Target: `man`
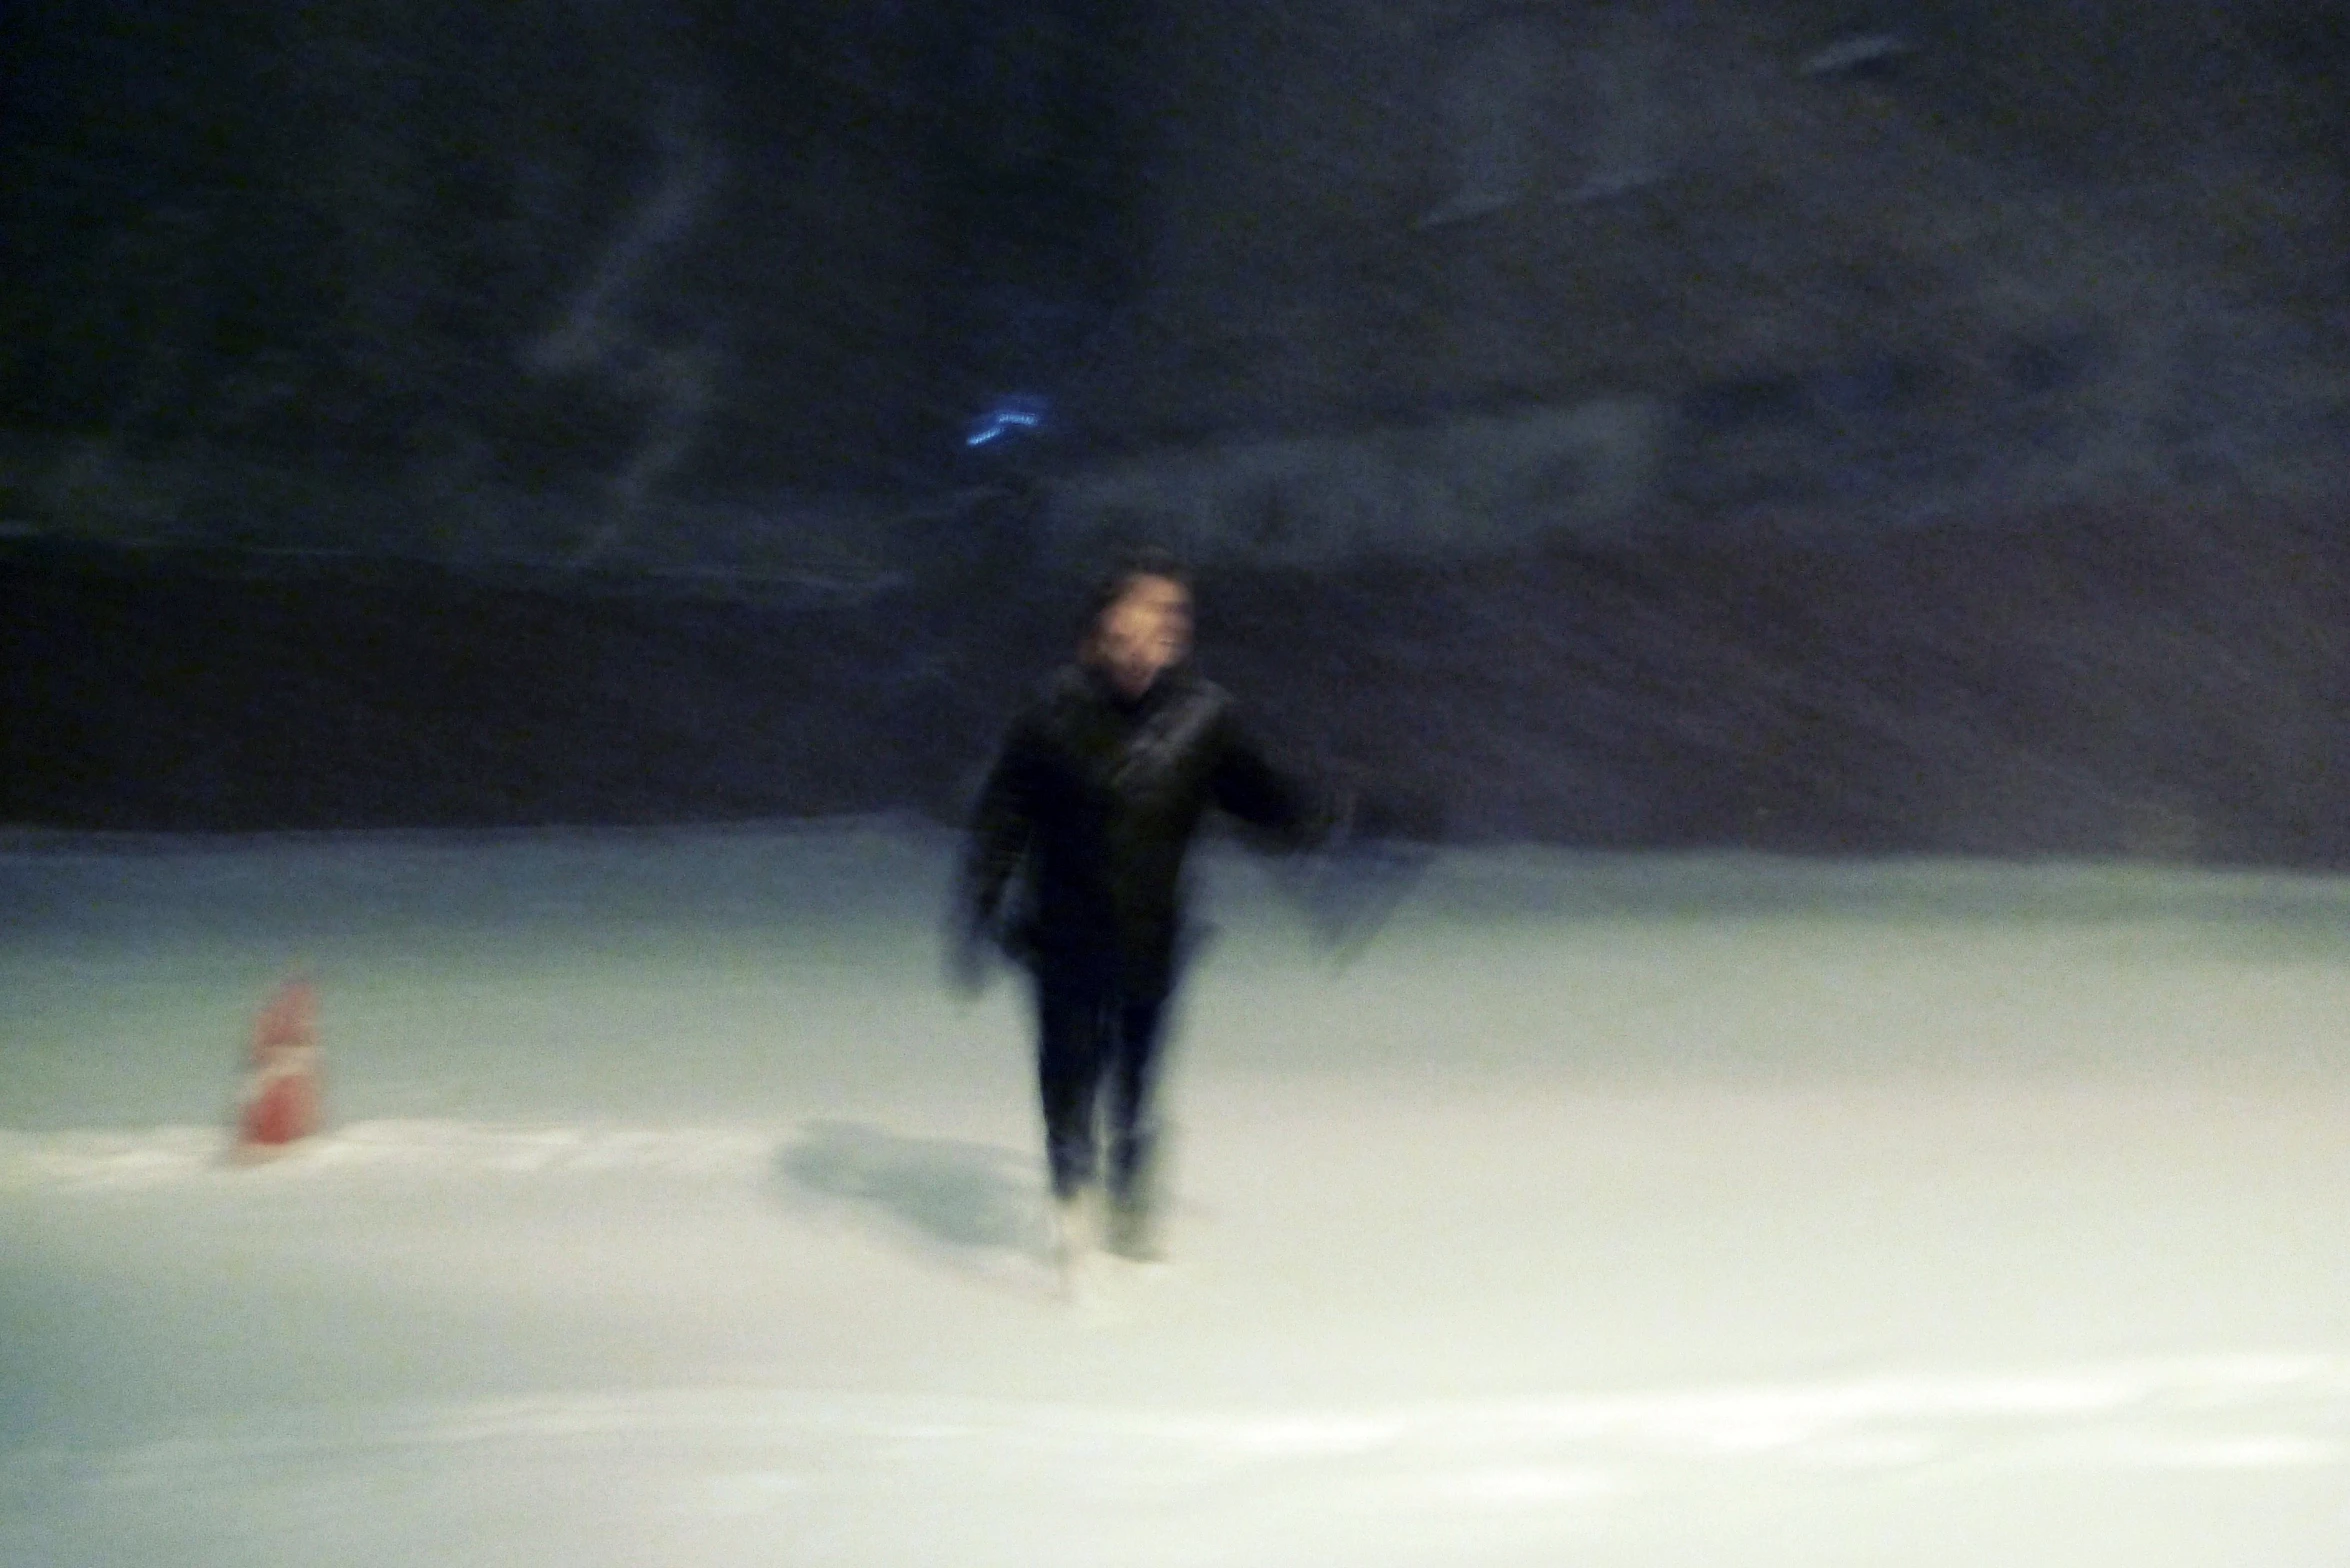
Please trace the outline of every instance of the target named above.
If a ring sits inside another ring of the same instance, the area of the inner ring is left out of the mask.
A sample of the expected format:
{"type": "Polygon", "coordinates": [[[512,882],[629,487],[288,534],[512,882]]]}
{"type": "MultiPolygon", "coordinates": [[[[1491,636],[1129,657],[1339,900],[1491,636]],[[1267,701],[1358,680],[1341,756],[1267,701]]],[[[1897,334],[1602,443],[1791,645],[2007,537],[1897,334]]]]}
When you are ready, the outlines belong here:
{"type": "Polygon", "coordinates": [[[1184,571],[1168,558],[1147,555],[1108,576],[1094,593],[1075,663],[1059,672],[1014,726],[984,785],[974,818],[958,894],[954,954],[965,985],[978,985],[992,944],[1023,960],[1033,972],[1038,1020],[1038,1070],[1060,1257],[1066,1268],[1091,1241],[1096,1188],[1106,1199],[1110,1249],[1135,1259],[1158,1257],[1150,1185],[1156,1128],[1153,1095],[1162,1022],[1181,965],[1183,859],[1203,815],[1212,804],[1299,848],[1330,836],[1335,813],[1315,795],[1271,766],[1242,729],[1228,695],[1190,670],[1191,595],[1184,571]]]}

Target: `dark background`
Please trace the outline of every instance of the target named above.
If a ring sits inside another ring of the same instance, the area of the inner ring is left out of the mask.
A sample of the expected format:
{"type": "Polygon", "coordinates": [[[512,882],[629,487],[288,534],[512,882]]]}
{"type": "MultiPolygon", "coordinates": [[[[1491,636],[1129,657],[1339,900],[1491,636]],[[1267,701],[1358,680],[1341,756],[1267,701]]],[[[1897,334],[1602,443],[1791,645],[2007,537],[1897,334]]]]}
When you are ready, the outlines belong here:
{"type": "Polygon", "coordinates": [[[1406,5],[706,3],[83,3],[7,8],[0,38],[0,570],[7,686],[0,821],[18,826],[189,829],[695,820],[902,808],[952,816],[1017,695],[1065,646],[1078,583],[1123,539],[1172,542],[1202,568],[1203,659],[1299,757],[1444,804],[1446,834],[1604,844],[2095,855],[2319,865],[2348,860],[2343,601],[2350,439],[2350,6],[2316,3],[1406,5]],[[1037,420],[969,445],[1007,407],[1037,420]]]}

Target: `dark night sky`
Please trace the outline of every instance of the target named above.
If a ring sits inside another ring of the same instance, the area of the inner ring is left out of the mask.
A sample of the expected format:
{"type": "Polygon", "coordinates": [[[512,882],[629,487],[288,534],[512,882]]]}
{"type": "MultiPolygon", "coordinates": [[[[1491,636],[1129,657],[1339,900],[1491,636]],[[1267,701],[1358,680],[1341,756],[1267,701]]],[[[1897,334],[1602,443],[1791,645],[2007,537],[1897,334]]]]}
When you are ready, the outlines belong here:
{"type": "Polygon", "coordinates": [[[399,461],[420,445],[486,443],[494,473],[524,479],[621,460],[655,407],[701,399],[689,417],[725,428],[699,444],[702,481],[799,485],[917,477],[986,386],[1052,374],[1131,281],[1138,146],[1132,28],[1114,7],[910,12],[862,5],[477,6],[420,2],[393,6],[58,5],[13,16],[0,416],[12,431],[399,461]],[[606,313],[569,344],[548,347],[585,303],[606,313]]]}
{"type": "MultiPolygon", "coordinates": [[[[626,497],[925,492],[962,482],[957,436],[1001,397],[1051,398],[1067,461],[1196,439],[1442,417],[1446,410],[1636,395],[1705,420],[1773,383],[1893,414],[1885,388],[1934,391],[1880,439],[1963,465],[2014,422],[1978,365],[2013,366],[2017,389],[2100,374],[2179,404],[2165,380],[2258,379],[2282,355],[2322,365],[2344,341],[2344,5],[2184,3],[2047,9],[1971,0],[1908,8],[1886,67],[1813,81],[1804,59],[1871,22],[1812,0],[1695,10],[1684,4],[1484,10],[1328,5],[1273,22],[1237,5],[750,3],[122,3],[11,7],[0,302],[0,427],[19,514],[75,442],[124,458],[354,465],[416,491],[616,485],[626,497]],[[1469,196],[1496,158],[1526,175],[1491,220],[1434,228],[1413,219],[1469,196]],[[2208,315],[2197,342],[2143,342],[2149,311],[2208,315]],[[1573,192],[1615,181],[1631,199],[1583,206],[1573,192]]],[[[1738,504],[1736,483],[1693,490],[1696,507],[1738,504]]]]}

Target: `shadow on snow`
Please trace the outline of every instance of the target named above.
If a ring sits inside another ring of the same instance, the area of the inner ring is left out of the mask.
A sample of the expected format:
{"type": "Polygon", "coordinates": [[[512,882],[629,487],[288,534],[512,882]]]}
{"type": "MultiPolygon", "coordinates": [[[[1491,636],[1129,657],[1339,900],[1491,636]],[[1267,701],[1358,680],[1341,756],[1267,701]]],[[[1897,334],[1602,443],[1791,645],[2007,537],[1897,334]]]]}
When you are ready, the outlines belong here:
{"type": "Polygon", "coordinates": [[[816,1201],[887,1228],[909,1233],[926,1249],[944,1254],[956,1266],[986,1273],[997,1272],[1011,1255],[1033,1258],[1042,1244],[1040,1182],[1035,1156],[1002,1147],[960,1140],[908,1137],[863,1122],[811,1121],[777,1156],[774,1179],[788,1195],[816,1201]]]}

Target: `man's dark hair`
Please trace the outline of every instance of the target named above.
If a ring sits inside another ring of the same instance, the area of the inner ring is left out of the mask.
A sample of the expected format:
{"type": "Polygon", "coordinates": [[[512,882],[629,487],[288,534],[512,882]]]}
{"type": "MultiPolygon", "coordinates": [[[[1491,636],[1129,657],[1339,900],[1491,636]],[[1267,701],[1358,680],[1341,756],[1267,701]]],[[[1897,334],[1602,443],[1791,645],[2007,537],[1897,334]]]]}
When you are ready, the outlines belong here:
{"type": "Polygon", "coordinates": [[[1189,590],[1193,584],[1190,571],[1182,561],[1169,551],[1154,546],[1132,551],[1120,557],[1112,567],[1096,579],[1088,594],[1080,627],[1080,636],[1090,638],[1097,628],[1103,614],[1129,591],[1137,581],[1147,578],[1171,581],[1189,590]]]}

